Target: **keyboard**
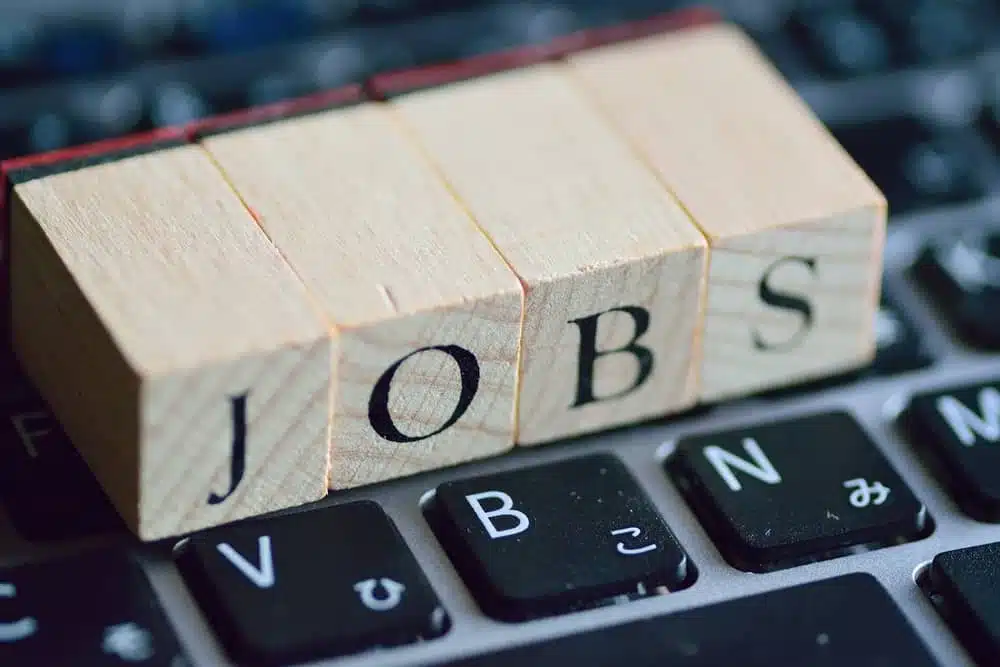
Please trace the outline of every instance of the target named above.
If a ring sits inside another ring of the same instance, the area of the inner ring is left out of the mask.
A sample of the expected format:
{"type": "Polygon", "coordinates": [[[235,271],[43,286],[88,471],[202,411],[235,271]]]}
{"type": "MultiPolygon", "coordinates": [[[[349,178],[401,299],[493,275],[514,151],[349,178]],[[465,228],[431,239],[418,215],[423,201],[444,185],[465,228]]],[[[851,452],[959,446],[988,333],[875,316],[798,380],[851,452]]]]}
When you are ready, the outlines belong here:
{"type": "MultiPolygon", "coordinates": [[[[16,367],[7,363],[0,442],[0,659],[11,665],[504,665],[508,664],[989,665],[1000,663],[1000,528],[1000,480],[994,460],[1000,435],[1000,336],[992,309],[1000,291],[997,185],[1000,144],[1000,5],[992,0],[717,2],[717,9],[746,29],[890,200],[876,360],[863,371],[702,408],[693,413],[335,494],[309,506],[148,545],[131,538],[78,455],[16,367]]],[[[77,145],[331,89],[383,71],[549,40],[572,31],[644,18],[676,6],[652,0],[515,4],[391,2],[155,3],[117,3],[89,2],[77,21],[57,23],[70,3],[37,2],[30,8],[0,8],[0,98],[0,155],[10,157],[77,145]]]]}

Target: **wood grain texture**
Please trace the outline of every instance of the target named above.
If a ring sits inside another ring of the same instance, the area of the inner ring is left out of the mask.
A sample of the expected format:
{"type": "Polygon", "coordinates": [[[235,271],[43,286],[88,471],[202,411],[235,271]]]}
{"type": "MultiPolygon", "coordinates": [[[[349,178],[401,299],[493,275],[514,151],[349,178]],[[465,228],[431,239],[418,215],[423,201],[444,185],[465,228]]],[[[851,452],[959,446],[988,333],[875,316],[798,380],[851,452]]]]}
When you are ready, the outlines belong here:
{"type": "Polygon", "coordinates": [[[331,449],[331,489],[372,483],[501,453],[512,448],[522,293],[516,278],[384,107],[374,103],[205,139],[204,144],[258,218],[261,225],[305,283],[333,327],[336,350],[335,389],[331,449]],[[383,401],[393,432],[376,429],[378,409],[371,407],[380,379],[400,360],[383,401]],[[472,378],[450,351],[424,348],[457,346],[475,356],[475,390],[465,406],[462,391],[471,387],[472,378]]]}
{"type": "Polygon", "coordinates": [[[886,209],[883,196],[748,39],[735,27],[722,24],[595,50],[569,58],[567,67],[608,117],[684,205],[710,242],[709,284],[700,398],[712,401],[799,382],[863,365],[874,356],[874,320],[880,283],[886,209]]]}
{"type": "Polygon", "coordinates": [[[526,289],[519,402],[518,443],[532,444],[601,429],[679,410],[694,402],[693,360],[697,356],[705,264],[705,241],[678,204],[605,123],[562,71],[547,64],[394,98],[389,103],[423,147],[476,220],[521,279],[526,289]],[[641,385],[642,354],[627,348],[633,342],[648,353],[653,362],[641,385]],[[592,366],[581,359],[581,349],[591,347],[598,352],[592,366]],[[627,308],[639,308],[650,315],[645,331],[636,314],[627,308]],[[581,317],[596,328],[587,334],[581,317]],[[584,397],[579,387],[594,391],[584,397]]]}
{"type": "Polygon", "coordinates": [[[11,280],[14,348],[19,359],[131,528],[144,540],[157,539],[322,498],[326,490],[331,345],[325,325],[301,285],[201,149],[187,145],[33,180],[16,186],[11,227],[11,280]],[[242,480],[222,502],[210,504],[210,494],[225,495],[230,488],[236,422],[233,418],[232,397],[246,394],[246,463],[242,480]]]}

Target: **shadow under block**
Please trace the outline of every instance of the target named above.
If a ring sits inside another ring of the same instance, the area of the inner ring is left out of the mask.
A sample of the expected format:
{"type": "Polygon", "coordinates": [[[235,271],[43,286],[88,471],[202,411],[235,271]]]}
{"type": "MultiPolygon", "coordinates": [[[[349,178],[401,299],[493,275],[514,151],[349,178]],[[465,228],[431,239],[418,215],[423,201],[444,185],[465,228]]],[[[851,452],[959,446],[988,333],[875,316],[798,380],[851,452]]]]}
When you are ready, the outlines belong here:
{"type": "Polygon", "coordinates": [[[206,147],[325,314],[332,329],[335,353],[330,486],[335,489],[359,486],[502,453],[512,448],[522,299],[520,283],[382,104],[371,103],[204,139],[206,147]]]}
{"type": "Polygon", "coordinates": [[[326,495],[331,348],[327,329],[304,289],[200,147],[188,145],[15,183],[12,193],[11,236],[11,289],[14,349],[20,361],[130,527],[144,540],[153,540],[316,500],[326,495]]]}
{"type": "Polygon", "coordinates": [[[534,444],[620,425],[684,409],[694,403],[706,258],[705,240],[675,200],[605,122],[563,71],[546,64],[392,98],[389,104],[413,132],[471,214],[520,278],[526,293],[522,344],[517,443],[534,444]]]}
{"type": "Polygon", "coordinates": [[[567,66],[617,127],[680,200],[710,241],[710,255],[700,399],[714,401],[840,372],[869,362],[874,354],[874,317],[877,308],[886,213],[884,197],[741,32],[721,24],[596,50],[571,57],[567,66]]]}

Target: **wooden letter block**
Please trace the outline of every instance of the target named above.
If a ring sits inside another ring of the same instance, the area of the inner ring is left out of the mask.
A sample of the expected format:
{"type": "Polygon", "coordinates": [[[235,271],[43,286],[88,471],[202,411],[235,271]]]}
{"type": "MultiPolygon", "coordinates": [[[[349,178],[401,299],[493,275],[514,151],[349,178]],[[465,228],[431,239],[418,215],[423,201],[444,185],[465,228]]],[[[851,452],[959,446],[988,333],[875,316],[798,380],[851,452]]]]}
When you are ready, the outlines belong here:
{"type": "Polygon", "coordinates": [[[564,72],[548,64],[400,96],[389,103],[409,126],[456,193],[522,281],[526,292],[521,357],[521,382],[517,438],[520,444],[533,444],[658,416],[690,406],[695,398],[695,373],[707,253],[704,239],[674,199],[607,124],[564,72]]]}
{"type": "Polygon", "coordinates": [[[310,304],[304,287],[277,253],[201,148],[185,145],[50,174],[28,173],[13,182],[11,222],[11,285],[13,341],[18,358],[130,527],[144,540],[158,539],[318,499],[326,494],[331,343],[320,313],[310,304]]]}
{"type": "Polygon", "coordinates": [[[336,489],[372,483],[501,453],[512,448],[522,293],[516,278],[383,105],[373,103],[206,138],[204,143],[326,315],[332,329],[335,350],[330,487],[336,489]]]}
{"type": "Polygon", "coordinates": [[[683,204],[709,239],[710,261],[700,398],[712,401],[799,382],[861,366],[874,356],[874,315],[878,302],[886,212],[884,197],[742,33],[732,27],[723,24],[596,50],[573,57],[568,66],[592,97],[683,204]]]}

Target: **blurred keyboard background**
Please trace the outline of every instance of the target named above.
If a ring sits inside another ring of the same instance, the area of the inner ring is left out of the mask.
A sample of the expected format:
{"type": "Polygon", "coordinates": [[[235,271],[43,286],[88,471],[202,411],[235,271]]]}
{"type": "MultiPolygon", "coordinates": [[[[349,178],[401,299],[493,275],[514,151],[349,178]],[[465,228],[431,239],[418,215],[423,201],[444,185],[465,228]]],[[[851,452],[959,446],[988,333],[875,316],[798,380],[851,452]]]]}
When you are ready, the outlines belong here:
{"type": "Polygon", "coordinates": [[[639,19],[682,6],[709,4],[748,30],[888,195],[895,214],[978,199],[989,194],[998,173],[997,149],[1000,144],[1000,0],[574,0],[515,2],[476,0],[0,0],[0,159],[66,147],[100,139],[167,126],[357,82],[376,72],[444,61],[550,39],[580,29],[639,19]]]}
{"type": "Polygon", "coordinates": [[[47,150],[115,135],[183,123],[197,118],[323,90],[358,81],[375,72],[452,59],[545,40],[581,28],[645,17],[679,3],[647,0],[502,3],[457,0],[0,0],[0,158],[47,150]]]}
{"type": "MultiPolygon", "coordinates": [[[[820,118],[887,195],[892,213],[882,302],[876,321],[878,355],[870,369],[699,412],[681,428],[675,422],[517,455],[521,475],[539,463],[612,448],[637,472],[699,570],[699,585],[683,595],[661,597],[656,608],[675,611],[730,597],[849,572],[875,572],[925,639],[953,664],[972,665],[913,585],[914,567],[948,550],[972,546],[989,551],[962,552],[952,570],[967,577],[937,603],[962,611],[964,588],[982,590],[976,573],[1000,571],[1000,548],[979,546],[1000,539],[994,515],[984,519],[983,500],[1000,485],[997,447],[960,447],[921,422],[913,433],[896,433],[883,411],[903,396],[923,392],[925,403],[954,394],[962,399],[1000,390],[1000,176],[1000,0],[557,0],[524,2],[485,0],[0,0],[0,160],[195,120],[361,81],[376,72],[440,62],[548,40],[578,30],[635,20],[685,6],[710,5],[748,30],[820,118]],[[729,431],[737,419],[771,424],[806,411],[848,410],[873,437],[874,447],[889,454],[937,524],[933,536],[889,549],[787,570],[787,576],[749,577],[726,564],[678,495],[667,492],[652,461],[654,446],[695,426],[701,433],[729,431]],[[943,473],[927,473],[914,454],[918,447],[941,457],[970,457],[974,478],[953,482],[943,473]]],[[[0,351],[0,492],[4,513],[25,541],[41,546],[125,530],[79,456],[27,382],[4,377],[15,372],[0,351]],[[32,436],[41,442],[42,457],[23,443],[32,436]]],[[[406,538],[456,622],[445,638],[355,664],[401,664],[417,653],[428,659],[522,643],[520,626],[485,624],[430,533],[414,498],[446,478],[517,469],[506,460],[366,491],[407,530],[406,538]]],[[[148,554],[155,585],[182,639],[203,664],[221,664],[221,652],[165,554],[148,554]]],[[[821,623],[857,621],[883,639],[898,631],[895,618],[870,617],[873,590],[850,580],[835,587],[842,605],[811,605],[825,613],[821,623]]],[[[632,636],[593,633],[579,651],[619,650],[632,636]]],[[[655,607],[607,606],[597,618],[610,627],[655,607]]],[[[536,639],[579,630],[577,616],[532,628],[536,639]]],[[[977,420],[978,444],[996,442],[994,423],[977,420]]],[[[797,614],[795,603],[767,601],[773,613],[797,614]]],[[[1000,626],[1000,615],[980,619],[964,614],[974,633],[982,622],[1000,626]]],[[[814,601],[817,587],[793,592],[814,601]]],[[[881,645],[908,651],[905,640],[881,645]]],[[[789,633],[773,635],[775,650],[789,633]]],[[[109,610],[121,602],[113,595],[106,600],[109,610]]],[[[56,597],[52,609],[71,609],[56,597]]],[[[79,579],[75,560],[65,569],[79,579]]],[[[795,617],[799,630],[813,622],[795,617]]],[[[1,549],[0,561],[16,562],[1,549]]],[[[302,540],[291,549],[313,548],[302,540]]]]}

